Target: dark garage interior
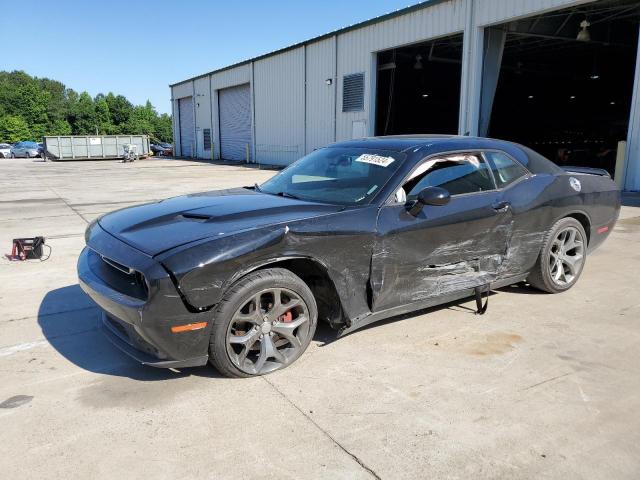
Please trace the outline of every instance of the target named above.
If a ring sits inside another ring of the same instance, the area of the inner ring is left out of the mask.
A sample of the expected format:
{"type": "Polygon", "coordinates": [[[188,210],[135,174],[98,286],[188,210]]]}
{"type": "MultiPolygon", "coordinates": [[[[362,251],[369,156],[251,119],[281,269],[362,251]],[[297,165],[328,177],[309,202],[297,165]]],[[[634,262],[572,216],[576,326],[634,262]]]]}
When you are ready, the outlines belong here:
{"type": "Polygon", "coordinates": [[[638,37],[638,22],[640,18],[640,1],[604,1],[553,12],[501,26],[507,32],[497,87],[488,129],[488,136],[516,141],[530,146],[559,164],[604,168],[613,174],[615,166],[617,143],[626,139],[631,105],[638,37]]]}
{"type": "Polygon", "coordinates": [[[461,34],[432,41],[386,51],[380,52],[377,59],[378,70],[376,100],[376,135],[410,134],[423,133],[442,133],[457,134],[460,96],[462,45],[463,38],[461,34]]]}
{"type": "MultiPolygon", "coordinates": [[[[479,135],[515,141],[530,146],[559,164],[602,168],[614,174],[618,142],[627,140],[636,61],[640,15],[640,0],[602,0],[597,2],[554,11],[485,29],[485,53],[479,126],[479,135]]],[[[380,52],[377,56],[376,117],[375,135],[434,133],[458,134],[463,36],[459,34],[431,41],[380,52]]]]}

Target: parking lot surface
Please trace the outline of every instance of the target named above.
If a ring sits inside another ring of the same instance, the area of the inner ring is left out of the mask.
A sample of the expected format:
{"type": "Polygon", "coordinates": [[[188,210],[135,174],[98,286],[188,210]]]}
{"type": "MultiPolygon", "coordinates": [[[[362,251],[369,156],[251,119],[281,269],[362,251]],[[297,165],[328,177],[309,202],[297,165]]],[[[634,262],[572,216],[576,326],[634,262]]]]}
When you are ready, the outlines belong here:
{"type": "Polygon", "coordinates": [[[446,478],[640,478],[640,207],[623,207],[621,219],[607,242],[589,258],[577,286],[562,295],[545,295],[524,287],[503,288],[491,296],[488,314],[476,317],[472,300],[382,322],[336,341],[332,330],[322,325],[305,355],[288,369],[261,378],[233,380],[220,377],[212,367],[168,371],[139,366],[117,350],[97,330],[98,310],[76,283],[75,262],[83,246],[85,225],[100,214],[126,206],[180,194],[245,185],[266,180],[274,171],[176,160],[147,160],[129,164],[110,162],[55,163],[20,159],[0,161],[0,246],[8,254],[12,238],[44,235],[53,252],[47,261],[10,262],[2,257],[0,268],[0,478],[236,478],[347,478],[351,479],[446,478]]]}

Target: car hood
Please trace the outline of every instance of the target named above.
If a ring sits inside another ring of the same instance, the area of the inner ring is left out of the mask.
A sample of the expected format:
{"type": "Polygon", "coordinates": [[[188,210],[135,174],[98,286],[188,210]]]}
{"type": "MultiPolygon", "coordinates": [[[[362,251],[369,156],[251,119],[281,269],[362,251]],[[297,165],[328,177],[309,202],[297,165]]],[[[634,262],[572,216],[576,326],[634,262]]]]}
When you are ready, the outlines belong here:
{"type": "Polygon", "coordinates": [[[156,202],[126,208],[105,215],[97,221],[104,230],[133,247],[149,255],[154,256],[173,248],[207,238],[226,236],[246,230],[328,214],[343,210],[342,206],[309,202],[256,192],[252,189],[238,188],[176,197],[156,202]]]}

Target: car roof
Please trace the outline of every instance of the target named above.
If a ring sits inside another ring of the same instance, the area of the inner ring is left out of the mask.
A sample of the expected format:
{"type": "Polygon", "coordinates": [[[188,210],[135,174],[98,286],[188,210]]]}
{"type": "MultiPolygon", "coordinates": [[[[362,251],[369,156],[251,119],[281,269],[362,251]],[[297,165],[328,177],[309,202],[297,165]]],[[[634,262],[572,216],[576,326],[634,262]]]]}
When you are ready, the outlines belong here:
{"type": "Polygon", "coordinates": [[[408,135],[369,137],[339,142],[328,146],[333,147],[367,148],[391,151],[406,152],[411,159],[410,164],[418,161],[426,155],[437,154],[443,152],[477,150],[489,150],[494,149],[506,152],[515,158],[534,174],[541,173],[557,174],[563,171],[552,162],[536,152],[522,145],[503,140],[480,137],[449,135],[437,135],[408,135]]]}
{"type": "Polygon", "coordinates": [[[401,152],[418,149],[423,150],[427,149],[434,152],[450,150],[456,150],[498,148],[504,148],[508,145],[515,146],[513,143],[489,138],[438,134],[424,134],[422,135],[403,135],[368,137],[338,142],[329,146],[332,147],[373,148],[382,150],[397,151],[401,152]]]}

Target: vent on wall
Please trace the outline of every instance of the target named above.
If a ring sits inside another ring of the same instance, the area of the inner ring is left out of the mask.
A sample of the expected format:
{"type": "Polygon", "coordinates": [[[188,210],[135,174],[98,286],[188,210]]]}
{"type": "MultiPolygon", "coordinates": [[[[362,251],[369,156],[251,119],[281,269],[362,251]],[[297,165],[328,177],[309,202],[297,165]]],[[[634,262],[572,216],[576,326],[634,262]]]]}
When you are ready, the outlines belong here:
{"type": "Polygon", "coordinates": [[[345,75],[343,78],[343,91],[342,112],[348,112],[360,111],[364,110],[364,73],[357,73],[355,74],[345,75]]]}

